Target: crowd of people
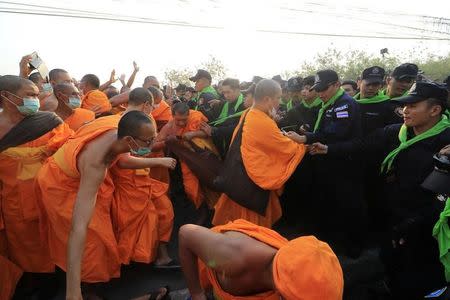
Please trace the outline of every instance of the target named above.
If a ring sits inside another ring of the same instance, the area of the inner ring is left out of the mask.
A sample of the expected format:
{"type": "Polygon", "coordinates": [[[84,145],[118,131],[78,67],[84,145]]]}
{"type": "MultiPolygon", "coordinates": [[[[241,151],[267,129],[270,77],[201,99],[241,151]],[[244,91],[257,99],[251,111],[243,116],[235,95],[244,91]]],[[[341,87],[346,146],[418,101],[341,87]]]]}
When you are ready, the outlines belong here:
{"type": "MultiPolygon", "coordinates": [[[[46,75],[30,67],[32,56],[22,57],[19,75],[0,75],[0,299],[50,299],[46,285],[53,286],[57,273],[66,275],[66,300],[99,297],[89,293],[89,285],[120,277],[121,266],[134,262],[152,264],[155,269],[182,269],[192,299],[344,299],[348,287],[340,260],[344,257],[357,260],[367,248],[379,249],[379,258],[385,268],[382,280],[384,289],[370,299],[416,299],[445,297],[447,282],[450,278],[450,232],[447,219],[450,214],[450,149],[449,76],[443,84],[418,77],[419,67],[405,62],[388,73],[381,66],[367,66],[358,79],[343,81],[333,69],[320,70],[304,78],[297,76],[284,80],[278,75],[270,79],[254,76],[250,83],[227,77],[214,86],[211,73],[201,69],[189,79],[195,85],[161,86],[156,76],[147,76],[141,87],[132,88],[139,69],[138,64],[126,83],[124,74],[117,79],[115,71],[104,84],[95,74],[86,74],[78,82],[66,69],[53,69],[46,75]],[[175,215],[169,193],[179,178],[186,198],[197,211],[195,224],[184,224],[179,231],[179,260],[170,256],[167,247],[172,235],[175,215]],[[291,228],[295,235],[284,238],[276,229],[285,226],[291,228]],[[120,80],[121,89],[112,85],[120,80]]],[[[163,288],[155,295],[147,295],[139,299],[168,299],[168,290],[163,288]]]]}

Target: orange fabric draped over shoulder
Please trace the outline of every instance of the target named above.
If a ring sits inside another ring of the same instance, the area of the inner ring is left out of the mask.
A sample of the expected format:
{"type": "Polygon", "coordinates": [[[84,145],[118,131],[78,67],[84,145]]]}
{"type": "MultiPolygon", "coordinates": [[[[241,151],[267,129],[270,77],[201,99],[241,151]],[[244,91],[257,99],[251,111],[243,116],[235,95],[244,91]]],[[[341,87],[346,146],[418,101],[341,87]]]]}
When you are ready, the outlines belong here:
{"type": "MultiPolygon", "coordinates": [[[[41,231],[43,240],[48,244],[52,261],[63,270],[67,271],[67,242],[71,228],[73,208],[77,195],[80,182],[80,174],[77,168],[78,155],[87,144],[110,130],[117,130],[120,116],[115,115],[100,118],[81,127],[42,167],[37,177],[40,193],[41,231]]],[[[105,282],[120,275],[120,263],[116,241],[112,227],[110,210],[112,202],[114,187],[109,170],[105,176],[104,182],[99,186],[95,208],[87,232],[81,270],[81,280],[85,282],[105,282]]]]}
{"type": "MultiPolygon", "coordinates": [[[[185,191],[187,196],[193,203],[197,209],[200,207],[204,200],[204,196],[201,190],[201,187],[198,179],[192,172],[186,164],[182,160],[180,163],[183,179],[183,183],[185,191]]],[[[203,122],[208,122],[208,119],[199,111],[189,110],[189,116],[186,127],[180,129],[176,134],[180,136],[187,132],[191,132],[200,130],[200,124],[203,122]]],[[[201,139],[196,138],[191,141],[199,145],[200,139],[201,141],[201,146],[206,148],[210,150],[215,153],[218,153],[211,139],[201,139]]]]}
{"type": "Polygon", "coordinates": [[[252,181],[263,189],[271,191],[268,206],[264,217],[255,212],[245,208],[233,201],[223,193],[218,202],[215,207],[215,214],[213,220],[213,225],[221,225],[237,219],[244,219],[261,226],[270,227],[281,217],[282,212],[279,200],[284,184],[293,173],[303,157],[305,153],[305,146],[296,143],[283,135],[273,120],[265,113],[257,109],[251,108],[247,113],[242,116],[239,124],[236,128],[233,137],[236,133],[245,116],[245,122],[243,126],[242,141],[240,148],[244,166],[248,175],[252,181]]]}
{"type": "Polygon", "coordinates": [[[172,120],[172,114],[170,106],[163,100],[162,100],[157,108],[154,109],[151,113],[156,122],[158,131],[166,124],[171,120],[172,120]]]}
{"type": "MultiPolygon", "coordinates": [[[[229,231],[235,231],[243,233],[249,236],[274,248],[279,249],[288,244],[288,240],[283,237],[276,232],[270,229],[256,225],[245,220],[239,219],[225,225],[217,226],[211,229],[215,232],[222,233],[229,231]]],[[[270,300],[280,300],[280,294],[275,291],[271,291],[251,296],[234,296],[222,290],[221,286],[216,277],[215,271],[206,267],[205,263],[199,260],[199,270],[200,280],[204,289],[208,289],[212,288],[217,299],[226,300],[263,300],[261,299],[270,300]]]]}
{"type": "Polygon", "coordinates": [[[35,179],[45,160],[59,148],[73,133],[67,124],[63,123],[36,139],[16,147],[11,147],[0,153],[0,176],[1,210],[7,242],[8,256],[11,261],[26,272],[54,272],[54,266],[49,256],[47,245],[41,241],[39,234],[38,196],[35,190],[35,179]]]}
{"type": "Polygon", "coordinates": [[[64,122],[68,124],[69,126],[73,131],[77,131],[81,126],[95,119],[95,113],[89,110],[81,108],[75,108],[73,114],[64,120],[64,122]]]}
{"type": "Polygon", "coordinates": [[[93,111],[93,110],[98,108],[98,112],[99,114],[111,111],[112,107],[106,94],[103,92],[99,90],[91,90],[83,96],[81,108],[82,108],[93,111]]]}

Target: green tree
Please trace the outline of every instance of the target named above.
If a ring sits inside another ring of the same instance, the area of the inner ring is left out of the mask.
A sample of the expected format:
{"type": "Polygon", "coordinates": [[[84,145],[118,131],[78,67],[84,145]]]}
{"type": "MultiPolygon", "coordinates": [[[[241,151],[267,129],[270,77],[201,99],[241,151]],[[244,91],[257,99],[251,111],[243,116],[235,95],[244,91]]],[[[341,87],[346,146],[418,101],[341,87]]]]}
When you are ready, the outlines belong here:
{"type": "Polygon", "coordinates": [[[209,58],[209,60],[202,63],[201,63],[199,68],[207,70],[211,75],[213,82],[216,82],[221,80],[224,79],[228,70],[225,66],[222,61],[221,61],[217,58],[211,55],[209,58]]]}
{"type": "Polygon", "coordinates": [[[184,84],[190,86],[192,82],[189,79],[193,74],[194,71],[185,68],[183,69],[167,69],[164,73],[165,79],[168,83],[170,86],[174,87],[178,85],[179,84],[184,84]]]}
{"type": "Polygon", "coordinates": [[[397,53],[394,55],[387,55],[384,57],[374,56],[362,50],[354,50],[346,52],[333,48],[329,48],[323,52],[317,54],[312,61],[304,62],[296,73],[303,77],[314,74],[319,70],[324,69],[334,69],[342,79],[357,79],[365,68],[376,65],[383,67],[387,73],[391,72],[394,68],[402,63],[407,62],[416,63],[427,78],[434,80],[441,81],[450,74],[450,52],[446,55],[442,56],[438,56],[430,53],[426,48],[415,48],[403,53],[397,53]]]}

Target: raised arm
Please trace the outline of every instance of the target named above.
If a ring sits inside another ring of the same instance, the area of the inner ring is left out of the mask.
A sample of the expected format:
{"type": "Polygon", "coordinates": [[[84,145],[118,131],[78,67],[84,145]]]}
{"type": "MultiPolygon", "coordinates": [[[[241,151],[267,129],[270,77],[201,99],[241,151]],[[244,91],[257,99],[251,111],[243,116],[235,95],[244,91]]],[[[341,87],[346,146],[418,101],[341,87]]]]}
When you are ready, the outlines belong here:
{"type": "Polygon", "coordinates": [[[216,233],[206,228],[195,225],[189,224],[181,227],[179,234],[179,256],[185,278],[193,300],[206,299],[205,295],[200,283],[198,268],[198,259],[204,262],[209,268],[213,269],[217,272],[222,272],[226,274],[235,274],[241,272],[245,263],[242,256],[235,254],[240,252],[240,246],[232,239],[228,238],[222,234],[216,233]]]}
{"type": "Polygon", "coordinates": [[[101,165],[96,165],[80,161],[80,171],[81,177],[80,184],[73,211],[72,220],[72,226],[69,234],[67,254],[67,284],[66,299],[71,299],[82,300],[80,285],[81,281],[81,265],[85,244],[88,227],[94,211],[98,189],[105,177],[106,171],[106,167],[101,165]]]}
{"type": "Polygon", "coordinates": [[[110,79],[99,87],[99,90],[102,91],[103,91],[109,87],[107,86],[109,86],[115,82],[116,82],[118,78],[115,77],[115,70],[114,68],[111,72],[110,77],[110,79]]]}
{"type": "Polygon", "coordinates": [[[122,93],[118,95],[114,96],[109,99],[110,102],[113,107],[117,106],[121,104],[127,103],[129,98],[129,91],[122,93]]]}
{"type": "Polygon", "coordinates": [[[134,69],[133,72],[129,78],[126,85],[130,89],[133,84],[136,76],[139,71],[139,68],[136,62],[133,61],[133,65],[134,69]]]}

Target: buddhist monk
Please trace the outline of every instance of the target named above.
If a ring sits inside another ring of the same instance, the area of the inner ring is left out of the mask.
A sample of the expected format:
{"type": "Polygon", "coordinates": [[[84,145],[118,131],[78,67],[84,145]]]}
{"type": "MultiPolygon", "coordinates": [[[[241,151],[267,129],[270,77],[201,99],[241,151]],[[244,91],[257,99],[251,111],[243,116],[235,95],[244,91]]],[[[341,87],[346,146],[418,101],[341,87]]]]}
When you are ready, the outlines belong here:
{"type": "Polygon", "coordinates": [[[49,83],[43,83],[43,89],[39,97],[41,101],[40,104],[41,105],[40,110],[43,111],[55,111],[58,106],[58,101],[53,93],[53,88],[58,84],[66,83],[68,84],[72,83],[72,79],[70,75],[66,70],[60,69],[52,69],[49,73],[49,83]]]}
{"type": "Polygon", "coordinates": [[[179,233],[179,255],[187,284],[193,300],[206,300],[206,292],[212,290],[215,299],[230,300],[238,299],[267,300],[277,300],[281,299],[294,300],[306,299],[311,300],[341,300],[343,295],[343,272],[336,256],[328,244],[320,241],[313,236],[305,236],[289,241],[276,232],[264,227],[258,226],[247,221],[239,219],[231,223],[210,229],[190,224],[182,226],[179,233]]]}
{"type": "MultiPolygon", "coordinates": [[[[154,262],[157,267],[168,267],[172,260],[169,256],[166,245],[170,238],[172,230],[174,214],[171,202],[167,196],[168,185],[149,177],[150,168],[133,170],[125,169],[115,165],[111,169],[115,185],[114,198],[112,206],[113,224],[118,243],[120,259],[123,264],[127,264],[131,261],[147,263],[154,262]],[[160,207],[162,202],[165,209],[156,209],[155,203],[160,207]]],[[[133,111],[142,111],[150,115],[153,104],[152,96],[147,89],[137,88],[130,92],[128,106],[124,114],[133,111]]],[[[154,160],[166,160],[170,168],[174,168],[176,161],[170,158],[158,158],[154,160]]]]}
{"type": "MultiPolygon", "coordinates": [[[[15,284],[21,271],[39,273],[54,272],[54,265],[50,259],[46,245],[42,242],[39,236],[39,225],[36,195],[34,189],[34,180],[36,175],[45,159],[59,148],[73,132],[62,120],[53,113],[45,112],[39,112],[39,89],[30,81],[14,75],[0,76],[0,102],[3,109],[0,113],[0,232],[0,255],[4,257],[0,263],[1,273],[8,272],[12,275],[7,281],[0,280],[0,287],[5,281],[5,290],[9,284],[9,291],[13,293],[15,284]],[[5,264],[5,258],[9,258],[12,263],[5,264]]],[[[0,299],[9,299],[2,297],[4,290],[0,289],[0,299]]]]}
{"type": "Polygon", "coordinates": [[[215,207],[215,212],[213,220],[213,225],[221,225],[237,219],[244,219],[260,226],[271,227],[282,215],[279,199],[283,186],[299,164],[305,153],[305,146],[298,144],[282,134],[278,128],[273,118],[278,107],[282,92],[280,85],[272,80],[262,80],[257,85],[255,89],[253,106],[244,113],[234,133],[230,151],[237,133],[241,132],[241,141],[236,140],[237,144],[236,148],[240,153],[246,173],[252,182],[265,191],[271,191],[264,216],[244,207],[231,199],[224,192],[215,207]]]}
{"type": "Polygon", "coordinates": [[[80,106],[85,109],[91,110],[95,112],[97,117],[108,113],[112,108],[110,103],[106,94],[99,90],[100,84],[100,80],[96,75],[92,74],[87,74],[80,80],[80,88],[83,93],[82,105],[80,106]]]}
{"type": "Polygon", "coordinates": [[[41,194],[40,200],[43,240],[49,245],[52,261],[67,273],[67,299],[81,299],[80,282],[104,282],[120,275],[120,259],[111,221],[111,207],[114,187],[108,169],[115,164],[124,168],[139,169],[163,165],[170,168],[173,164],[172,160],[140,158],[136,157],[147,153],[156,134],[153,122],[146,113],[139,111],[132,111],[121,116],[108,116],[97,119],[81,127],[72,138],[49,159],[40,171],[37,180],[41,194]],[[130,151],[134,156],[119,156],[130,151]]]}
{"type": "MultiPolygon", "coordinates": [[[[165,147],[165,143],[168,139],[181,137],[184,141],[190,141],[201,149],[206,149],[210,151],[218,157],[220,156],[211,139],[200,128],[202,123],[207,122],[207,118],[199,111],[190,110],[188,104],[184,103],[175,103],[172,108],[173,119],[163,127],[158,136],[155,145],[157,149],[165,147]]],[[[209,189],[203,182],[203,185],[181,157],[178,157],[180,161],[183,185],[187,197],[194,205],[198,212],[197,224],[203,224],[207,221],[209,210],[213,209],[220,194],[209,189]]],[[[187,150],[191,147],[189,144],[187,150]]]]}
{"type": "Polygon", "coordinates": [[[58,84],[53,88],[53,92],[55,96],[58,101],[58,106],[55,112],[70,128],[74,131],[78,130],[78,128],[87,123],[95,119],[95,113],[91,111],[86,109],[80,108],[81,104],[81,98],[80,93],[76,87],[73,84],[63,83],[62,84],[58,84]]]}
{"type": "Polygon", "coordinates": [[[160,88],[160,84],[158,80],[155,76],[151,76],[151,75],[145,78],[142,86],[147,89],[151,86],[155,87],[159,89],[160,88]]]}

